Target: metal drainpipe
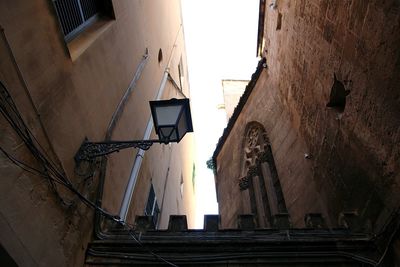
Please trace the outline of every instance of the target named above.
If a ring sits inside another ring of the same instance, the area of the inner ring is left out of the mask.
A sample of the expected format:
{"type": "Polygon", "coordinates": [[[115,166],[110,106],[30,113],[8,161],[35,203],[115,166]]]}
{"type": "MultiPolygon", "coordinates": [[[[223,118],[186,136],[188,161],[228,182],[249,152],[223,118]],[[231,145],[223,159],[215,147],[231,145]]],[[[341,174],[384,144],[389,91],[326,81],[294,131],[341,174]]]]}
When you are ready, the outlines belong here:
{"type": "MultiPolygon", "coordinates": [[[[120,219],[126,222],[126,219],[129,209],[134,190],[137,180],[143,158],[145,151],[140,148],[135,158],[135,160],[129,179],[127,187],[126,186],[124,197],[121,206],[119,214],[120,219]]],[[[166,83],[168,79],[169,72],[170,66],[172,60],[176,45],[179,34],[182,28],[182,23],[179,28],[175,39],[174,44],[171,50],[171,53],[160,84],[157,95],[155,99],[160,100],[164,91],[166,83]]],[[[143,140],[149,139],[153,128],[153,121],[151,116],[148,121],[144,135],[143,140]]]]}

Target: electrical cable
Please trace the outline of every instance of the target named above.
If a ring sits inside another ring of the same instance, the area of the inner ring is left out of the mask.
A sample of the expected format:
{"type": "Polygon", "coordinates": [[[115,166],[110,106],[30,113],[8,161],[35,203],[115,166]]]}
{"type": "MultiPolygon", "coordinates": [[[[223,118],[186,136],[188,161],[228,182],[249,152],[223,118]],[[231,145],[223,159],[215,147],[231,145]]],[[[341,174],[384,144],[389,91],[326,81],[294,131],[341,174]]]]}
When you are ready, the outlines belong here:
{"type": "MultiPolygon", "coordinates": [[[[385,257],[395,236],[399,230],[400,226],[399,222],[397,222],[397,224],[395,228],[391,233],[384,251],[379,259],[375,265],[374,264],[375,267],[380,266],[380,265],[385,257]]],[[[375,239],[376,239],[384,234],[391,223],[393,223],[393,220],[396,220],[399,215],[400,208],[399,208],[392,212],[391,216],[391,219],[388,219],[383,228],[381,232],[376,235],[375,239]]]]}
{"type": "Polygon", "coordinates": [[[133,239],[136,242],[150,254],[156,258],[171,266],[178,267],[178,266],[170,262],[159,255],[155,253],[143,245],[143,243],[136,237],[132,226],[121,220],[118,217],[107,212],[103,209],[95,204],[84,196],[77,190],[72,186],[63,182],[53,178],[54,177],[49,177],[44,173],[18,160],[10,155],[0,146],[0,151],[12,162],[19,167],[24,170],[32,174],[51,179],[55,182],[59,183],[66,187],[79,197],[79,199],[88,206],[98,211],[105,217],[122,225],[127,229],[129,234],[133,239]]]}
{"type": "Polygon", "coordinates": [[[170,82],[171,82],[173,86],[177,91],[180,94],[185,98],[187,98],[187,97],[183,92],[183,88],[179,87],[178,85],[169,72],[168,73],[168,77],[167,77],[170,82]]]}
{"type": "MultiPolygon", "coordinates": [[[[156,258],[169,265],[174,267],[178,267],[179,266],[165,259],[159,255],[155,253],[143,245],[143,243],[135,236],[135,232],[131,229],[133,229],[133,226],[129,226],[127,229],[129,234],[135,241],[136,242],[150,254],[156,258]]],[[[119,222],[124,226],[126,227],[127,224],[123,221],[119,222]]]]}
{"type": "MultiPolygon", "coordinates": [[[[44,170],[41,171],[17,159],[9,154],[0,146],[0,150],[10,161],[23,170],[30,173],[47,179],[50,187],[60,201],[65,205],[71,206],[73,204],[68,204],[61,196],[58,191],[55,183],[59,184],[67,188],[79,198],[86,205],[101,213],[103,216],[120,224],[127,228],[129,235],[142,247],[150,254],[156,258],[171,266],[178,267],[175,264],[168,261],[144,246],[142,242],[136,237],[132,227],[118,217],[109,213],[91,201],[80,193],[73,185],[63,172],[59,170],[57,166],[46,153],[43,147],[26,125],[10,95],[2,82],[0,80],[0,85],[2,90],[0,93],[0,112],[22,140],[36,160],[40,163],[44,170]],[[12,114],[16,117],[13,119],[12,114]]],[[[376,262],[364,257],[358,255],[346,253],[354,259],[374,266],[379,266],[383,260],[390,246],[391,241],[397,231],[393,231],[390,237],[388,244],[378,262],[376,262]]],[[[87,178],[93,177],[94,170],[91,176],[90,174],[87,178]]],[[[381,232],[378,236],[382,234],[381,232]]]]}
{"type": "MultiPolygon", "coordinates": [[[[70,180],[66,176],[64,172],[59,170],[57,166],[45,152],[43,147],[26,125],[5,85],[0,80],[0,112],[24,143],[33,156],[40,164],[43,168],[43,171],[35,168],[17,159],[8,153],[0,146],[0,150],[11,162],[23,170],[34,175],[39,176],[46,179],[49,183],[50,188],[54,191],[58,199],[62,200],[62,203],[68,205],[66,201],[62,198],[57,189],[56,183],[65,187],[74,194],[86,205],[101,213],[106,218],[121,224],[127,227],[127,224],[116,216],[109,213],[91,201],[83,195],[75,188],[70,180]]],[[[177,267],[178,266],[166,260],[162,257],[153,252],[147,248],[136,238],[132,229],[128,228],[128,231],[131,237],[150,254],[156,258],[171,266],[177,267]]],[[[94,170],[92,174],[90,177],[94,176],[94,170]]]]}
{"type": "Polygon", "coordinates": [[[46,177],[42,172],[30,166],[29,166],[22,162],[16,159],[10,155],[1,147],[0,146],[0,151],[11,161],[16,165],[25,171],[35,175],[38,175],[42,177],[46,177]]]}
{"type": "MultiPolygon", "coordinates": [[[[0,151],[12,162],[23,170],[34,175],[37,175],[42,177],[48,179],[48,174],[44,173],[41,171],[32,167],[21,161],[20,161],[13,157],[9,154],[1,147],[0,146],[0,151]]],[[[68,206],[72,206],[74,202],[70,201],[69,204],[65,199],[60,196],[55,185],[53,180],[48,180],[49,182],[50,189],[55,193],[58,199],[63,205],[68,206]]]]}
{"type": "Polygon", "coordinates": [[[0,110],[2,114],[7,121],[16,132],[17,134],[22,140],[30,151],[33,156],[38,160],[46,171],[49,172],[68,183],[70,183],[69,181],[64,179],[65,175],[61,172],[58,169],[52,161],[45,152],[45,151],[33,134],[26,125],[17,108],[11,96],[8,92],[4,84],[0,81],[1,89],[0,93],[1,98],[0,105],[0,110]]]}
{"type": "MultiPolygon", "coordinates": [[[[119,219],[118,216],[115,216],[107,212],[100,207],[95,204],[84,196],[77,190],[72,186],[63,182],[52,177],[47,177],[48,175],[16,159],[7,153],[4,149],[0,147],[0,150],[14,163],[22,169],[27,171],[35,175],[40,175],[38,176],[49,178],[62,185],[66,187],[79,197],[79,199],[87,205],[100,212],[103,216],[116,222],[122,225],[127,229],[129,234],[133,239],[137,243],[142,247],[150,254],[159,260],[171,266],[177,267],[177,265],[165,259],[159,255],[155,253],[149,249],[136,237],[132,226],[125,222],[119,219]]],[[[355,260],[374,266],[378,266],[382,260],[383,256],[380,261],[376,262],[370,259],[351,253],[342,252],[340,253],[355,260]]]]}

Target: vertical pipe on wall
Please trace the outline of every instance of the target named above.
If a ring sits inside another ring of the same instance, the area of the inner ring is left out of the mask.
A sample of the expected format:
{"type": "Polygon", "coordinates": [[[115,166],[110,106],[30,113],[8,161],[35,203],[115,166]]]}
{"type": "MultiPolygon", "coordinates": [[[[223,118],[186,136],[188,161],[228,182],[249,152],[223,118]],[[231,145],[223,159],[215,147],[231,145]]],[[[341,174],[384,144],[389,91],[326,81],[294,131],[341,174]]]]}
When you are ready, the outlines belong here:
{"type": "MultiPolygon", "coordinates": [[[[119,214],[120,219],[126,222],[126,217],[127,217],[130,205],[137,179],[140,169],[144,154],[145,150],[139,149],[135,159],[134,163],[125,192],[121,206],[119,214]]],[[[165,68],[163,76],[161,80],[160,86],[155,100],[160,100],[164,91],[165,87],[168,77],[170,66],[176,46],[177,46],[177,42],[180,32],[182,28],[182,23],[178,30],[169,58],[167,65],[165,68]]],[[[144,135],[143,140],[149,139],[153,128],[153,122],[151,116],[148,121],[144,135]]]]}

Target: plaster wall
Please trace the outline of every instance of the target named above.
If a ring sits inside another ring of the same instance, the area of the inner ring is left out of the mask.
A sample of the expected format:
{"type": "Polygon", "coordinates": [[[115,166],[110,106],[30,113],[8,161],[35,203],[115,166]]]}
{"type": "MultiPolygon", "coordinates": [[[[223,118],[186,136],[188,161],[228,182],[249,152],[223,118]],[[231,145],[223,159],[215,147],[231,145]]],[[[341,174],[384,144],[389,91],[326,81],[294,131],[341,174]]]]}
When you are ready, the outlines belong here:
{"type": "MultiPolygon", "coordinates": [[[[37,0],[33,1],[0,1],[0,23],[7,39],[2,38],[0,42],[0,79],[6,85],[26,123],[50,157],[85,196],[95,201],[98,183],[97,171],[93,177],[86,179],[75,172],[75,163],[73,157],[85,137],[92,141],[103,140],[112,115],[131,81],[147,48],[149,55],[148,61],[129,99],[111,137],[116,140],[142,139],[145,127],[150,116],[148,101],[154,100],[174,45],[177,40],[169,71],[174,79],[178,81],[178,64],[181,56],[186,64],[183,30],[179,31],[181,20],[179,1],[132,1],[126,0],[112,1],[115,18],[102,21],[84,32],[83,36],[97,27],[102,29],[84,50],[76,41],[74,47],[65,43],[51,1],[37,0]],[[13,63],[14,56],[22,75],[22,80],[16,67],[13,63]],[[158,61],[159,48],[163,50],[163,60],[158,61]],[[81,50],[78,56],[75,49],[81,50]]],[[[67,266],[82,265],[86,245],[92,236],[93,212],[67,191],[59,187],[60,195],[74,205],[62,205],[50,190],[45,179],[22,171],[1,153],[0,157],[1,175],[0,187],[1,245],[20,266],[67,266]]],[[[172,148],[154,145],[145,158],[138,184],[132,204],[131,220],[134,215],[143,214],[151,177],[156,173],[158,179],[156,184],[157,198],[161,199],[162,184],[167,168],[174,169],[174,178],[182,173],[185,180],[185,195],[181,198],[180,185],[171,185],[168,194],[176,194],[175,200],[164,203],[164,214],[172,213],[187,214],[191,219],[194,203],[193,190],[189,187],[192,167],[192,156],[184,156],[179,153],[189,154],[192,146],[191,136],[172,148]],[[175,160],[168,167],[169,157],[175,160]]],[[[136,151],[128,150],[109,157],[102,208],[117,215],[136,151]]],[[[0,122],[0,142],[2,148],[16,158],[36,168],[41,168],[2,116],[0,122]]],[[[181,98],[168,81],[163,98],[172,97],[181,98]]],[[[187,81],[182,91],[189,97],[189,89],[187,81]]]]}

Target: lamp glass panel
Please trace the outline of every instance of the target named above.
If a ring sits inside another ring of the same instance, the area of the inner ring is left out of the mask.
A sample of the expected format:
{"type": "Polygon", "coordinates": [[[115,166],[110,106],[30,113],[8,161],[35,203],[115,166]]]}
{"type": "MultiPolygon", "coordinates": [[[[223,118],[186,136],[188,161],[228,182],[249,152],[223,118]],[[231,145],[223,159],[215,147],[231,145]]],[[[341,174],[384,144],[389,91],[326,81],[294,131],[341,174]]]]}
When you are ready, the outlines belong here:
{"type": "Polygon", "coordinates": [[[182,112],[182,114],[179,120],[178,125],[178,129],[179,139],[181,139],[185,134],[188,130],[186,112],[182,112]]]}
{"type": "Polygon", "coordinates": [[[160,127],[159,130],[159,136],[160,140],[167,141],[173,141],[177,140],[177,133],[175,129],[176,128],[172,126],[169,126],[165,127],[160,127]]]}
{"type": "Polygon", "coordinates": [[[167,125],[171,125],[171,124],[175,125],[180,111],[182,107],[179,105],[175,105],[173,106],[160,106],[155,108],[155,111],[157,119],[158,126],[167,125]]]}

